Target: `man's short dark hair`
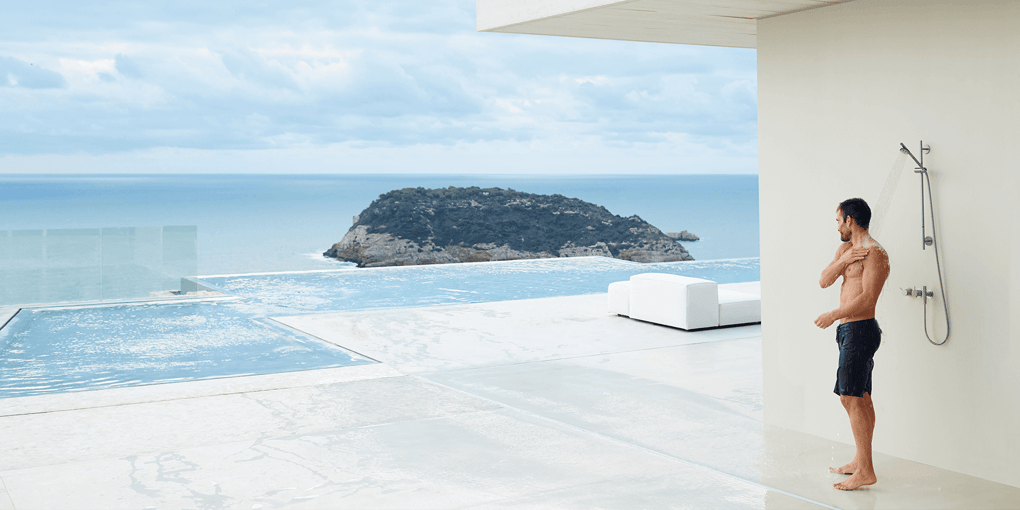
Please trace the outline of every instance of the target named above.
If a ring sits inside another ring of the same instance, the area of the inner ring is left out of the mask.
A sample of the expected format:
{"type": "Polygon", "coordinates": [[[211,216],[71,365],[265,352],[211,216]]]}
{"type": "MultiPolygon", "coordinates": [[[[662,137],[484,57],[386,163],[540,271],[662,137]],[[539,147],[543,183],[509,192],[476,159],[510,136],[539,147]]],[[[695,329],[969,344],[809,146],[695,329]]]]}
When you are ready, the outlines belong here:
{"type": "Polygon", "coordinates": [[[871,216],[871,210],[867,203],[862,198],[852,198],[844,201],[840,204],[839,208],[843,213],[845,217],[852,218],[858,226],[867,231],[869,227],[871,216]]]}

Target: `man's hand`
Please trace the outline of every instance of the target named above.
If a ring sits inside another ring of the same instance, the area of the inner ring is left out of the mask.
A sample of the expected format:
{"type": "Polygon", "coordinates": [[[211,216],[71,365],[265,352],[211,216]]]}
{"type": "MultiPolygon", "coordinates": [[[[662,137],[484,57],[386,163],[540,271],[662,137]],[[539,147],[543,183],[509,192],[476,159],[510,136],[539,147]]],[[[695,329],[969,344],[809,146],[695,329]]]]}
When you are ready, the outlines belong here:
{"type": "Polygon", "coordinates": [[[827,312],[820,315],[814,322],[816,326],[822,329],[825,329],[834,323],[837,319],[834,312],[827,312]]]}
{"type": "Polygon", "coordinates": [[[857,261],[863,260],[869,254],[869,248],[857,247],[856,248],[852,248],[843,253],[839,261],[845,266],[857,261]]]}

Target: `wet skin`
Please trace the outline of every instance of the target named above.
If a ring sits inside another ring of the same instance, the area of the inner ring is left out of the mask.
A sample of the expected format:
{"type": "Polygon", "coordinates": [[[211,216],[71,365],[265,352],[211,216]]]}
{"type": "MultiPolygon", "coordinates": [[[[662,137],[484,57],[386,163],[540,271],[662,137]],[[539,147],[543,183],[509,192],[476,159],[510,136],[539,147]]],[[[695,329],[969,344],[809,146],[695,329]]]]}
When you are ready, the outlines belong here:
{"type": "MultiPolygon", "coordinates": [[[[825,329],[838,320],[843,323],[874,318],[877,301],[890,270],[888,255],[878,242],[874,239],[851,218],[844,216],[841,210],[837,209],[837,229],[843,242],[838,249],[832,262],[823,270],[819,283],[822,288],[830,287],[839,277],[843,277],[840,294],[840,308],[822,314],[813,322],[820,328],[825,329]]],[[[877,482],[872,456],[872,440],[875,422],[874,408],[870,395],[866,392],[863,397],[840,395],[841,402],[848,414],[856,445],[856,454],[851,462],[839,468],[830,468],[830,472],[852,475],[846,480],[833,486],[839,490],[855,490],[877,482]]]]}

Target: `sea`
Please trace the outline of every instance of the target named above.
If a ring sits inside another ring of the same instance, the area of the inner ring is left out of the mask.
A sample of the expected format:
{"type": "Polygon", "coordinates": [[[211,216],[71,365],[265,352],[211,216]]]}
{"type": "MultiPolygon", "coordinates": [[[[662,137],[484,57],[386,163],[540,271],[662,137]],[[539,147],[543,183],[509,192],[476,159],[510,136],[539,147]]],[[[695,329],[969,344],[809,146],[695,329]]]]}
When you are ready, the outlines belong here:
{"type": "Polygon", "coordinates": [[[665,232],[689,231],[700,237],[699,241],[681,243],[697,261],[759,257],[758,179],[756,175],[622,175],[591,176],[559,175],[350,175],[192,175],[54,175],[0,174],[0,230],[60,229],[197,225],[199,274],[206,275],[333,269],[352,266],[321,255],[348,232],[354,218],[381,194],[400,188],[495,187],[537,194],[559,194],[605,206],[611,213],[626,217],[635,214],[665,232]]]}

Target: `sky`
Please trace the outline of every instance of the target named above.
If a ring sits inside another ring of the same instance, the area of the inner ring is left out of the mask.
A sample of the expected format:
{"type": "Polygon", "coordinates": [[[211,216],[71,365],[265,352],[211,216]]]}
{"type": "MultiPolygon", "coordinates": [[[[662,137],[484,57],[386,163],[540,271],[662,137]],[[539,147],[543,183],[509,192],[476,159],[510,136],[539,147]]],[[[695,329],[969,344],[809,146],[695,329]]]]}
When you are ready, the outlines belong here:
{"type": "Polygon", "coordinates": [[[757,173],[756,55],[755,50],[475,32],[475,0],[193,1],[38,1],[7,4],[0,20],[0,173],[357,173],[670,174],[757,173]]]}

